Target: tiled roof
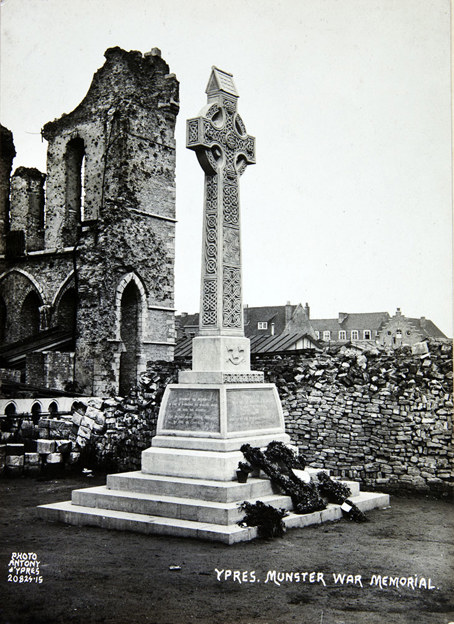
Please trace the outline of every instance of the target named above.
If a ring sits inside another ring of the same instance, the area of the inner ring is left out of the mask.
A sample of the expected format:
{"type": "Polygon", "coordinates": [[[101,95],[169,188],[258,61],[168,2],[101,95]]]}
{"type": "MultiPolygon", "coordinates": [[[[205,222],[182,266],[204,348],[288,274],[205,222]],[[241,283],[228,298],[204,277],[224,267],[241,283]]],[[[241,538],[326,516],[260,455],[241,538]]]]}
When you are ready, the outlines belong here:
{"type": "MultiPolygon", "coordinates": [[[[257,333],[259,322],[268,322],[268,330],[273,322],[274,326],[275,335],[281,334],[284,331],[286,323],[286,306],[266,306],[264,307],[248,307],[244,308],[244,328],[246,337],[249,337],[257,333]]],[[[297,306],[295,305],[289,305],[290,316],[293,314],[297,306]]]]}
{"type": "Polygon", "coordinates": [[[198,327],[199,323],[199,316],[198,312],[193,314],[177,315],[176,318],[178,321],[178,326],[182,328],[188,326],[193,327],[191,326],[198,327]]]}
{"type": "MultiPolygon", "coordinates": [[[[267,333],[269,334],[271,327],[271,323],[274,323],[274,333],[277,335],[283,332],[286,326],[286,309],[288,306],[289,312],[289,316],[291,317],[298,305],[282,306],[244,307],[244,328],[245,336],[249,337],[259,332],[258,327],[258,322],[267,322],[268,326],[267,333]]],[[[177,328],[188,330],[193,327],[198,328],[199,322],[199,314],[177,315],[177,328]]]]}
{"type": "Polygon", "coordinates": [[[311,344],[314,349],[319,349],[319,342],[304,332],[299,332],[295,333],[283,333],[276,336],[258,336],[258,335],[251,337],[251,353],[260,353],[286,351],[301,339],[306,338],[311,344]]]}
{"type": "Polygon", "coordinates": [[[421,318],[412,318],[404,317],[411,323],[426,337],[440,339],[445,339],[448,337],[430,320],[426,319],[421,323],[421,318]]]}
{"type": "Polygon", "coordinates": [[[326,331],[337,332],[340,330],[345,330],[349,331],[354,330],[379,330],[382,325],[389,320],[390,316],[387,312],[380,312],[376,313],[346,313],[335,319],[309,319],[314,330],[319,331],[326,331]]]}
{"type": "MultiPolygon", "coordinates": [[[[306,338],[311,344],[311,348],[319,349],[319,343],[310,336],[302,331],[298,333],[285,333],[275,336],[261,336],[257,335],[252,337],[250,341],[251,354],[262,353],[266,353],[283,351],[287,350],[300,340],[306,338]]],[[[192,354],[192,338],[187,337],[181,340],[175,345],[175,357],[190,357],[192,354]]]]}
{"type": "Polygon", "coordinates": [[[185,357],[192,357],[192,337],[186,337],[176,343],[174,351],[174,358],[185,357]]]}

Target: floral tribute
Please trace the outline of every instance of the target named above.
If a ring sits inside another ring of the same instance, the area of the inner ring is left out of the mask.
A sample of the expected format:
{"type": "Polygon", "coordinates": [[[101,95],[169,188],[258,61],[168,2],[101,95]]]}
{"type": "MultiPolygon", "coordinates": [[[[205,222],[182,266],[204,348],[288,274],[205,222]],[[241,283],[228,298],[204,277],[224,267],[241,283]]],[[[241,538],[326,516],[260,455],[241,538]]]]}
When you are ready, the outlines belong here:
{"type": "MultiPolygon", "coordinates": [[[[328,503],[340,504],[344,515],[353,521],[363,522],[368,520],[358,507],[350,500],[351,490],[345,485],[330,478],[328,474],[322,471],[318,473],[315,480],[305,483],[292,471],[297,470],[304,470],[306,464],[305,459],[283,443],[278,441],[272,441],[264,452],[248,444],[242,445],[241,450],[246,460],[253,468],[262,470],[281,491],[291,497],[294,513],[305,514],[325,509],[328,503]]],[[[285,529],[282,519],[287,513],[283,510],[276,510],[276,514],[269,510],[274,508],[259,501],[254,504],[245,501],[240,508],[246,512],[246,517],[239,523],[259,527],[259,535],[266,536],[282,535],[285,529]]]]}

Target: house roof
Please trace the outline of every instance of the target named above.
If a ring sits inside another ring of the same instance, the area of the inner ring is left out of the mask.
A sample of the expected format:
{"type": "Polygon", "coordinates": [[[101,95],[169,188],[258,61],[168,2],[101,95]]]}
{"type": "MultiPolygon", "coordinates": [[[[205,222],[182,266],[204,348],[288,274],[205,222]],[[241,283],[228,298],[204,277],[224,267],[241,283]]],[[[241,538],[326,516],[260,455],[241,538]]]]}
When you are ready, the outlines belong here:
{"type": "Polygon", "coordinates": [[[177,341],[174,352],[174,358],[187,357],[192,357],[192,337],[186,337],[181,340],[177,341]]]}
{"type": "Polygon", "coordinates": [[[193,327],[198,328],[199,324],[199,314],[197,313],[192,314],[176,315],[177,326],[180,328],[186,328],[193,327]]]}
{"type": "Polygon", "coordinates": [[[389,320],[390,316],[387,312],[377,312],[373,313],[341,313],[338,318],[332,319],[309,319],[314,330],[319,331],[326,331],[337,332],[340,330],[379,330],[384,323],[389,320]]]}
{"type": "Polygon", "coordinates": [[[244,328],[246,337],[249,337],[257,332],[257,326],[259,322],[266,322],[269,324],[274,323],[274,329],[275,335],[279,335],[284,331],[286,324],[286,308],[288,308],[289,316],[292,316],[297,306],[288,304],[290,305],[286,306],[244,307],[244,328]]]}
{"type": "Polygon", "coordinates": [[[279,335],[271,336],[260,336],[258,335],[251,337],[251,353],[255,353],[278,352],[287,350],[300,340],[306,338],[316,350],[320,348],[318,341],[305,332],[296,332],[294,333],[283,333],[279,335]]]}
{"type": "Polygon", "coordinates": [[[411,321],[419,324],[419,328],[429,337],[439,339],[447,339],[447,337],[431,320],[425,319],[422,324],[420,319],[410,319],[411,321]]]}
{"type": "MultiPolygon", "coordinates": [[[[285,306],[244,307],[244,326],[245,336],[248,337],[257,333],[257,326],[259,322],[267,322],[269,327],[274,322],[274,331],[275,335],[281,334],[284,330],[286,326],[286,309],[290,319],[298,306],[289,304],[285,306]]],[[[188,329],[192,327],[198,328],[199,322],[199,313],[191,314],[177,315],[178,324],[178,328],[184,328],[188,329]]]]}

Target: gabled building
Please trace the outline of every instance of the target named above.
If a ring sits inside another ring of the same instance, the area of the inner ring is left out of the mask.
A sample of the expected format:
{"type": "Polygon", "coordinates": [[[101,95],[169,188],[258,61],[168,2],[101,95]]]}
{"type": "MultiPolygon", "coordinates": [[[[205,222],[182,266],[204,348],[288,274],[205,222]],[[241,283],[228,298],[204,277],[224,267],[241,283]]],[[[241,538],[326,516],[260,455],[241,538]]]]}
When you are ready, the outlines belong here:
{"type": "MultiPolygon", "coordinates": [[[[371,347],[383,346],[395,348],[406,344],[411,345],[426,339],[443,340],[448,338],[427,318],[405,318],[398,309],[395,316],[391,318],[388,312],[352,313],[340,312],[337,318],[327,319],[310,319],[310,306],[306,303],[304,307],[300,304],[294,305],[288,303],[284,306],[244,307],[245,335],[251,339],[251,348],[255,353],[265,346],[267,338],[282,338],[281,350],[318,348],[325,343],[348,343],[371,347]],[[290,335],[295,341],[289,340],[290,335]]],[[[198,314],[182,314],[176,317],[177,340],[198,336],[198,314]]],[[[271,350],[275,350],[276,341],[271,341],[271,350]]]]}
{"type": "Polygon", "coordinates": [[[387,321],[381,329],[378,340],[380,345],[389,348],[397,348],[406,345],[410,345],[427,340],[447,340],[447,336],[430,320],[424,317],[416,318],[408,318],[403,315],[400,308],[397,308],[395,315],[387,321]]]}

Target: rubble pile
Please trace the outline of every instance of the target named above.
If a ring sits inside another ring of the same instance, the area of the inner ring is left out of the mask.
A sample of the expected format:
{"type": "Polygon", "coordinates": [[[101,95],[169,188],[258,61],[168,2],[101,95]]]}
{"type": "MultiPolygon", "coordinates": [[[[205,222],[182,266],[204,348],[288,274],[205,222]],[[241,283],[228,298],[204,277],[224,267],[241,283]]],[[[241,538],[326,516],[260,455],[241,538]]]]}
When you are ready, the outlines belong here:
{"type": "Polygon", "coordinates": [[[38,422],[34,422],[33,418],[27,415],[21,416],[19,415],[2,421],[2,430],[0,436],[0,474],[5,473],[10,476],[14,476],[22,474],[38,474],[44,469],[70,468],[79,463],[80,453],[77,446],[73,444],[74,430],[71,414],[59,414],[59,419],[45,418],[40,418],[38,422]]]}
{"type": "Polygon", "coordinates": [[[140,468],[141,452],[151,445],[151,439],[155,433],[159,407],[166,385],[175,381],[177,377],[177,369],[172,362],[153,362],[145,374],[141,376],[138,386],[125,398],[117,397],[105,399],[93,398],[80,398],[73,402],[72,414],[60,414],[54,418],[42,418],[35,424],[30,416],[16,416],[3,423],[0,446],[0,474],[5,473],[10,476],[25,473],[36,473],[46,469],[66,469],[78,466],[111,470],[132,470],[140,468]]]}
{"type": "Polygon", "coordinates": [[[369,488],[450,490],[454,484],[452,434],[452,344],[432,344],[427,352],[415,354],[408,347],[392,353],[362,352],[346,349],[332,349],[308,358],[303,355],[282,355],[256,358],[253,367],[264,371],[268,380],[277,384],[282,401],[287,430],[311,466],[330,470],[332,474],[359,480],[369,488]]]}
{"type": "Polygon", "coordinates": [[[153,361],[145,374],[141,375],[137,388],[133,389],[127,397],[115,397],[107,399],[82,399],[76,402],[73,417],[73,425],[78,428],[74,432],[74,441],[81,454],[81,463],[86,467],[117,471],[141,469],[141,452],[151,445],[151,439],[155,434],[159,407],[166,385],[175,381],[177,373],[174,363],[153,361]]]}

